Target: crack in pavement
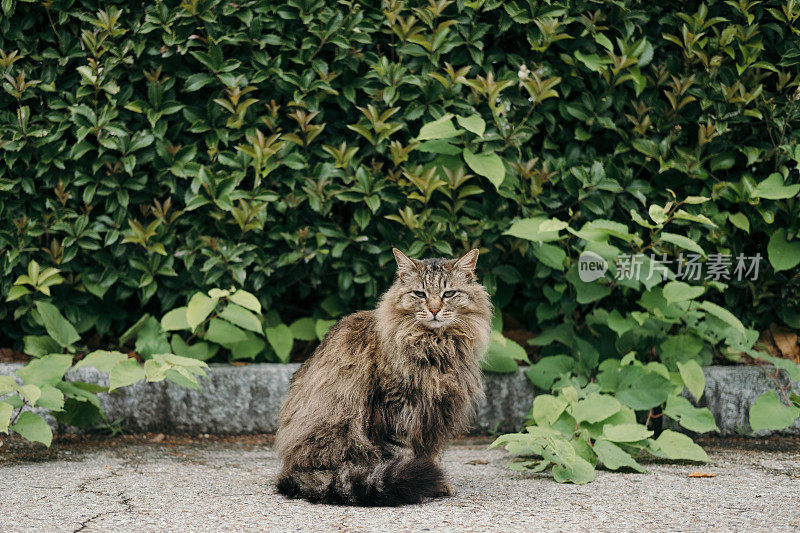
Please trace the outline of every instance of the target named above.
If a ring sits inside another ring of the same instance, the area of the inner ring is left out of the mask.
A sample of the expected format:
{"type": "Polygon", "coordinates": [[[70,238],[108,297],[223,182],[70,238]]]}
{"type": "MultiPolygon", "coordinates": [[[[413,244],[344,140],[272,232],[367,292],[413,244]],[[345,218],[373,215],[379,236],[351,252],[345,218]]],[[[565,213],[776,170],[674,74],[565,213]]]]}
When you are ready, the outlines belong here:
{"type": "Polygon", "coordinates": [[[99,518],[121,513],[133,513],[134,509],[132,503],[132,498],[126,494],[124,489],[113,495],[103,491],[90,489],[88,485],[101,481],[112,479],[115,477],[122,477],[122,475],[113,470],[107,475],[100,476],[85,480],[78,485],[78,493],[84,493],[93,494],[106,497],[112,497],[116,498],[115,504],[121,505],[124,508],[120,510],[110,510],[99,513],[81,522],[77,528],[72,531],[76,533],[85,529],[94,521],[99,518]]]}

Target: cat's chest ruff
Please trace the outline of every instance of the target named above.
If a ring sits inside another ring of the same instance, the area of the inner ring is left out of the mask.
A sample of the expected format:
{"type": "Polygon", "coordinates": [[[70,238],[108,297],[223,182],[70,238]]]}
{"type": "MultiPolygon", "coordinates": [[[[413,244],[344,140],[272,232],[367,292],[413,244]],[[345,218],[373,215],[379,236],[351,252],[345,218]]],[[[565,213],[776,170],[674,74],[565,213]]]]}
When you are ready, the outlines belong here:
{"type": "Polygon", "coordinates": [[[464,352],[467,348],[464,342],[458,337],[454,335],[443,335],[425,332],[408,338],[404,350],[413,362],[423,368],[429,366],[444,371],[450,370],[459,361],[463,359],[464,352]]]}

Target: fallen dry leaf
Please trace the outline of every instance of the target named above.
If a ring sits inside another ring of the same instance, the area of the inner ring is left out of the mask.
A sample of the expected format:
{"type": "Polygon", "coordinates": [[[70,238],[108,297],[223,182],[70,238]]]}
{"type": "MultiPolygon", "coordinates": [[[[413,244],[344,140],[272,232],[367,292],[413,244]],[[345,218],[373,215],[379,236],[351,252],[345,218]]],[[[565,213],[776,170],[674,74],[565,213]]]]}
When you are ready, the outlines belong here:
{"type": "Polygon", "coordinates": [[[464,464],[473,465],[483,465],[488,464],[488,461],[484,459],[475,459],[468,461],[464,464]]]}
{"type": "Polygon", "coordinates": [[[712,473],[707,473],[696,471],[696,472],[689,473],[687,477],[692,478],[711,478],[716,476],[716,474],[712,473]]]}
{"type": "Polygon", "coordinates": [[[781,353],[783,358],[789,359],[796,362],[800,361],[800,347],[798,344],[798,337],[797,333],[787,328],[772,323],[769,330],[772,336],[773,341],[781,353]]]}
{"type": "Polygon", "coordinates": [[[163,441],[165,439],[165,435],[163,433],[159,433],[150,439],[150,442],[158,443],[163,441]]]}

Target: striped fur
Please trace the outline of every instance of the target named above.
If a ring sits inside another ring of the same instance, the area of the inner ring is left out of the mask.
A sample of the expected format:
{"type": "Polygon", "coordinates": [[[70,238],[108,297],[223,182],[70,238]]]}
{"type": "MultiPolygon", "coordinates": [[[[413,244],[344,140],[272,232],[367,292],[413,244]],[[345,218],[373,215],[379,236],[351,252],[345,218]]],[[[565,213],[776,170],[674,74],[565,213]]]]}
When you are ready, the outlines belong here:
{"type": "Polygon", "coordinates": [[[281,414],[276,446],[284,465],[276,483],[279,491],[291,497],[301,497],[316,502],[365,505],[395,505],[420,502],[423,498],[448,494],[450,490],[437,463],[440,452],[454,434],[467,429],[472,408],[482,394],[479,360],[488,346],[492,309],[487,293],[473,275],[478,250],[474,250],[457,261],[441,259],[414,260],[397,251],[398,276],[374,310],[358,312],[343,318],[334,326],[308,361],[295,374],[281,414]]]}

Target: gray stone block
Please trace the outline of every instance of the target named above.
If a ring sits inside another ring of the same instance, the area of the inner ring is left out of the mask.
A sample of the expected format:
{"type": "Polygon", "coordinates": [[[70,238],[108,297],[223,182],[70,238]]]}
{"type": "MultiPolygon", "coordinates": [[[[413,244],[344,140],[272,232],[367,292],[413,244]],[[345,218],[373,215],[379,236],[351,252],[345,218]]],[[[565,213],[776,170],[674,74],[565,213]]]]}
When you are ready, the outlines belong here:
{"type": "MultiPolygon", "coordinates": [[[[777,388],[776,384],[783,387],[791,383],[791,389],[800,395],[800,382],[792,382],[787,373],[781,369],[774,381],[769,376],[775,374],[776,368],[769,366],[762,367],[746,366],[712,366],[704,368],[706,387],[698,406],[707,406],[713,414],[722,435],[751,434],[748,415],[750,407],[760,395],[768,390],[777,388]]],[[[762,436],[777,434],[796,435],[800,434],[800,419],[787,429],[775,432],[771,431],[761,431],[756,434],[762,436]]]]}
{"type": "MultiPolygon", "coordinates": [[[[244,366],[210,365],[208,379],[202,381],[200,390],[185,389],[169,382],[148,383],[142,382],[99,397],[110,421],[120,418],[126,431],[158,431],[170,433],[207,433],[230,434],[253,432],[276,432],[278,413],[288,389],[291,376],[300,365],[259,364],[244,366]]],[[[772,369],[740,366],[706,367],[706,392],[698,405],[710,407],[723,436],[749,432],[748,415],[749,408],[758,396],[776,385],[768,376],[772,369]]],[[[485,399],[478,406],[472,429],[473,434],[518,431],[537,393],[524,374],[520,371],[514,374],[488,374],[484,376],[485,399]]],[[[67,375],[67,379],[84,381],[107,385],[107,377],[91,368],[84,368],[67,375]]],[[[0,374],[11,374],[23,365],[17,364],[0,364],[0,374]]],[[[800,434],[800,421],[780,434],[800,434]]],[[[789,383],[789,377],[782,371],[777,380],[782,385],[789,383]]],[[[800,394],[800,382],[791,385],[800,394]]],[[[59,431],[74,431],[74,428],[58,427],[59,431]]],[[[759,432],[765,436],[771,432],[759,432]]]]}

